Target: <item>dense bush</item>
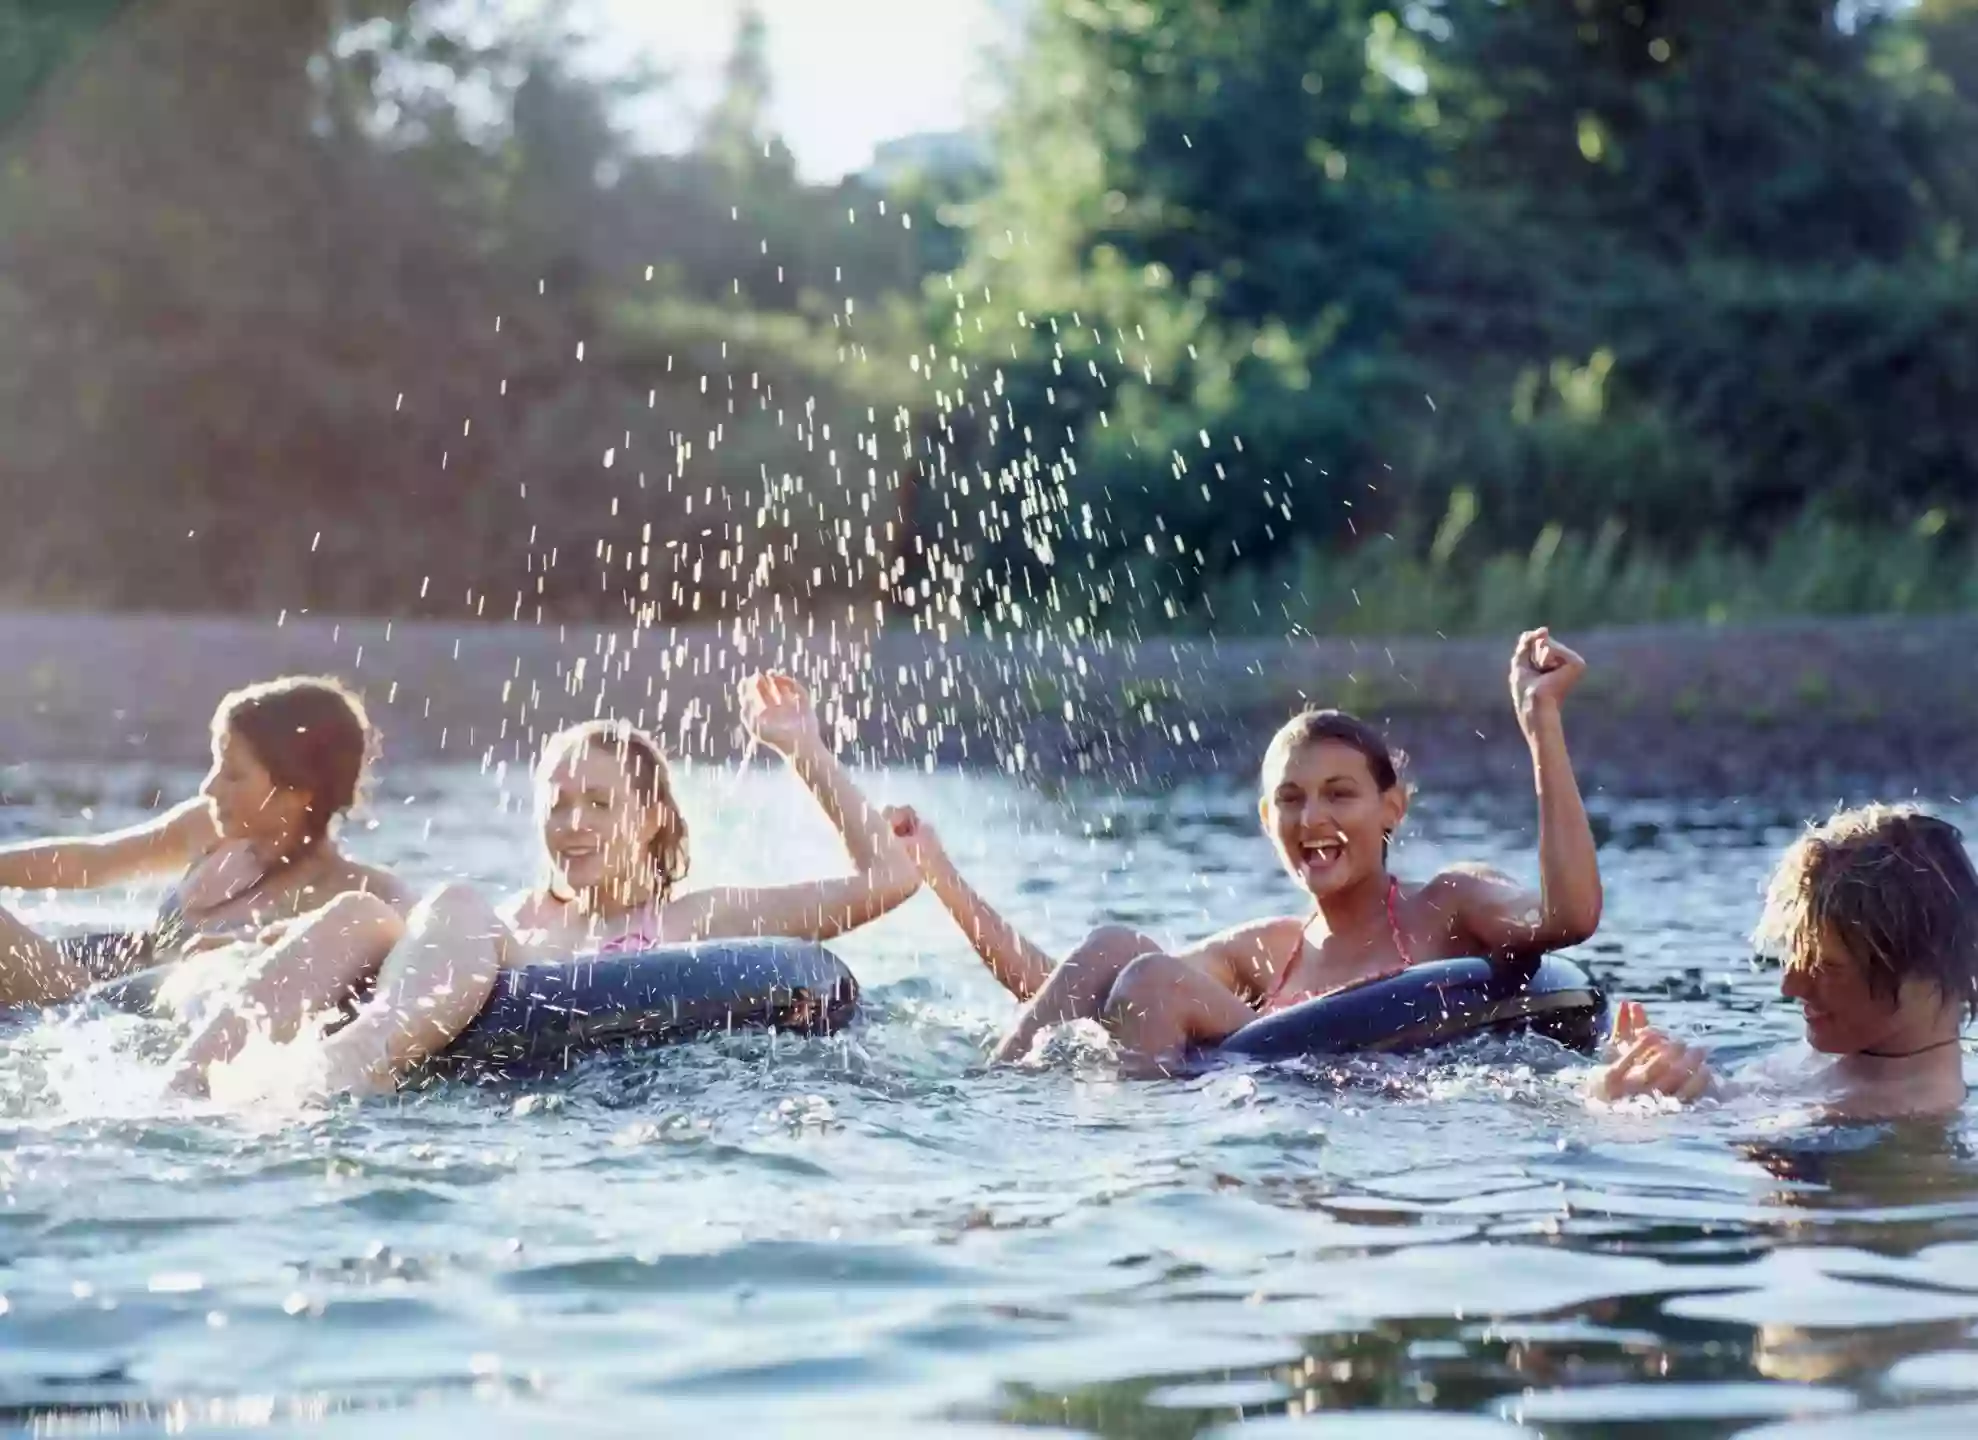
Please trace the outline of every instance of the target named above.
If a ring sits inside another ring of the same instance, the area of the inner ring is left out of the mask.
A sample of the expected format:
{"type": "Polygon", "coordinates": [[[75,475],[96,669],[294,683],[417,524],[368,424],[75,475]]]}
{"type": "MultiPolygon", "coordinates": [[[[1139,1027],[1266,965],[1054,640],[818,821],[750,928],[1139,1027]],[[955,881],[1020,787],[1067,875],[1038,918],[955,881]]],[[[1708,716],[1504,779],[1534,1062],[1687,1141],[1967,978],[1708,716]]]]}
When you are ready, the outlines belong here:
{"type": "MultiPolygon", "coordinates": [[[[1973,8],[1939,3],[1899,14],[1795,0],[1724,6],[1697,0],[1456,0],[1394,8],[1374,0],[1269,0],[1234,8],[1180,0],[1043,5],[990,194],[979,205],[961,291],[995,300],[952,331],[983,467],[1008,473],[1042,449],[1065,475],[1049,553],[1088,557],[1079,610],[1159,594],[1154,614],[1270,591],[1294,572],[1314,602],[1300,624],[1359,626],[1336,602],[1357,589],[1374,625],[1455,625],[1478,607],[1574,606],[1567,595],[1510,576],[1538,552],[1606,598],[1585,612],[1612,616],[1934,605],[1971,591],[1956,573],[1906,589],[1903,566],[1965,564],[1978,494],[1978,347],[1968,322],[1978,295],[1970,180],[1973,8]],[[1459,511],[1463,543],[1433,549],[1459,511]]],[[[1008,531],[975,561],[991,579],[1039,564],[1036,537],[1008,531]]]]}
{"type": "Polygon", "coordinates": [[[1821,0],[1036,0],[987,175],[945,170],[894,184],[805,184],[768,124],[762,24],[746,11],[721,96],[684,155],[642,154],[619,132],[617,101],[662,82],[588,67],[557,6],[326,0],[245,9],[222,0],[0,0],[0,502],[0,596],[39,603],[502,614],[713,614],[765,595],[864,607],[886,594],[967,622],[1449,628],[1481,624],[1969,604],[1978,515],[1978,170],[1978,3],[1842,4],[1821,0]]]}

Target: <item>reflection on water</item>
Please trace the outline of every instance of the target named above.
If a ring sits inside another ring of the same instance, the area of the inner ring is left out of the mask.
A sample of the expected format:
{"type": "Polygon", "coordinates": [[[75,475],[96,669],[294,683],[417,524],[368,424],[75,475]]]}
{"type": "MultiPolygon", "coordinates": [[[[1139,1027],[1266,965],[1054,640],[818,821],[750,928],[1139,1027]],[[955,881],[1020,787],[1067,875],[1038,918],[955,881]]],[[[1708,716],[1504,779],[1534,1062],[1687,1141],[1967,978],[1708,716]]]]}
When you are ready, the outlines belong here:
{"type": "MultiPolygon", "coordinates": [[[[980,1058],[1009,1006],[925,896],[840,947],[869,990],[862,1023],[830,1041],[733,1037],[499,1090],[449,1086],[318,1115],[220,1115],[159,1097],[151,1027],[105,1016],[44,1025],[0,1040],[0,1413],[11,1423],[218,1429],[307,1421],[366,1433],[574,1433],[747,1424],[749,1433],[961,1434],[1000,1428],[1126,1436],[1390,1434],[1393,1409],[1416,1411],[1405,1434],[1593,1436],[1870,1435],[1885,1418],[1968,1436],[1978,1392],[1978,1167],[1971,1122],[1824,1128],[1759,1102],[1701,1114],[1587,1113],[1572,1096],[1575,1062],[1538,1043],[1274,1071],[1227,1069],[1164,1085],[1124,1082],[1090,1041],[1066,1037],[1044,1071],[985,1073],[980,1058]]],[[[876,776],[874,792],[930,812],[966,868],[1059,952],[1102,917],[1180,938],[1291,904],[1239,788],[1128,797],[1078,786],[1048,798],[989,777],[876,776]]],[[[1797,1028],[1743,944],[1765,870],[1796,816],[1642,806],[1605,816],[1608,920],[1583,957],[1615,990],[1652,999],[1658,1019],[1745,1055],[1791,1040],[1797,1028]]],[[[457,875],[498,887],[527,880],[527,815],[477,770],[399,771],[357,847],[426,881],[457,875]]],[[[696,773],[683,780],[704,879],[793,877],[837,863],[831,836],[782,776],[696,773]]],[[[1405,874],[1470,856],[1532,873],[1526,807],[1429,801],[1397,854],[1405,874]]],[[[2,822],[28,834],[89,808],[106,825],[185,777],[102,770],[13,776],[2,822]]],[[[47,923],[101,925],[142,916],[152,897],[30,897],[27,912],[47,923]]]]}

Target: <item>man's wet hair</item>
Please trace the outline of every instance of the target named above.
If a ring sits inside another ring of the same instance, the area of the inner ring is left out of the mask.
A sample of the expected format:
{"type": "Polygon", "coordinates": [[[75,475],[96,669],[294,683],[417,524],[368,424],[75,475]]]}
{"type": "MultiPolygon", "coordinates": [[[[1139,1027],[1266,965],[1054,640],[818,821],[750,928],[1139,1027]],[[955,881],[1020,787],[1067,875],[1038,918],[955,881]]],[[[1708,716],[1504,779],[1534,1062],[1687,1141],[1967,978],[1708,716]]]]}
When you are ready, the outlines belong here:
{"type": "Polygon", "coordinates": [[[1812,966],[1819,955],[1823,935],[1832,935],[1863,966],[1871,993],[1894,1004],[1906,981],[1919,980],[1932,984],[1966,1024],[1978,1014],[1978,875],[1958,827],[1914,807],[1874,805],[1843,811],[1803,835],[1786,853],[1773,874],[1755,941],[1760,952],[1777,958],[1790,969],[1812,966]]]}

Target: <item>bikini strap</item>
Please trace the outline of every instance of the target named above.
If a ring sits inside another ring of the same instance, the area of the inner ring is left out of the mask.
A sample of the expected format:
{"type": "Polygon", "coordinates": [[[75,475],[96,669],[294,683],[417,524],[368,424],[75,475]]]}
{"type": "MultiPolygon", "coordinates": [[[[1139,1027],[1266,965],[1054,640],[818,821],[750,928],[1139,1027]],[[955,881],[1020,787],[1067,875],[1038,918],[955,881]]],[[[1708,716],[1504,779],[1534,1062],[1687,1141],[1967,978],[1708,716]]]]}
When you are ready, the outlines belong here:
{"type": "Polygon", "coordinates": [[[1294,933],[1289,954],[1279,969],[1277,976],[1262,1003],[1261,1009],[1267,1010],[1282,991],[1302,952],[1305,932],[1311,922],[1320,913],[1315,909],[1312,916],[1301,922],[1294,933]]]}
{"type": "MultiPolygon", "coordinates": [[[[198,922],[186,909],[184,895],[185,884],[194,871],[211,859],[215,850],[209,850],[191,865],[164,895],[147,933],[154,950],[161,951],[171,948],[199,933],[198,922]]],[[[250,901],[268,887],[271,881],[297,868],[303,862],[293,859],[284,859],[260,870],[250,882],[206,908],[206,914],[222,906],[245,900],[250,901]]],[[[253,912],[250,906],[249,919],[251,923],[253,912]]]]}
{"type": "Polygon", "coordinates": [[[1408,947],[1398,919],[1399,884],[1397,878],[1391,877],[1387,900],[1387,912],[1390,925],[1391,937],[1404,968],[1410,967],[1415,963],[1408,947]]]}

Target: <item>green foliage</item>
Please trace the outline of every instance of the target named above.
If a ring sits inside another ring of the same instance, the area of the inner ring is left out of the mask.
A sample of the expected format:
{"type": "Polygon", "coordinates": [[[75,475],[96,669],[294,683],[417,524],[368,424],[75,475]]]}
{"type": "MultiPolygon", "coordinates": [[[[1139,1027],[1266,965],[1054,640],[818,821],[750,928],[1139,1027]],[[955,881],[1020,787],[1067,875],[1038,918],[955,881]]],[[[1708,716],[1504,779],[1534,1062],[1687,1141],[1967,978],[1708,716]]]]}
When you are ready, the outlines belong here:
{"type": "Polygon", "coordinates": [[[975,205],[955,300],[930,292],[960,374],[948,430],[965,436],[992,483],[1033,496],[1025,524],[983,522],[973,568],[982,589],[1053,580],[1071,614],[1138,626],[1191,617],[1282,624],[1284,586],[1313,598],[1293,624],[1450,629],[1540,603],[1604,618],[1920,606],[1972,593],[1955,571],[1978,513],[1978,442],[1963,418],[1978,408],[1978,358],[1966,321],[1978,296],[1970,177],[1972,7],[1950,2],[1898,17],[1811,0],[1451,0],[1402,8],[1350,0],[1267,0],[1235,8],[1180,0],[1060,0],[1042,6],[1003,142],[996,190],[975,205]],[[1916,586],[1897,571],[1924,558],[1906,527],[1927,520],[1942,533],[1916,586]]]}
{"type": "Polygon", "coordinates": [[[1753,257],[1775,266],[1840,264],[1854,258],[1901,258],[1939,211],[1939,197],[1915,182],[1932,143],[1929,115],[1877,70],[1882,24],[1869,6],[1856,29],[1843,29],[1832,0],[1743,0],[1733,7],[1704,0],[1450,0],[1437,9],[1448,39],[1435,47],[1434,89],[1464,121],[1460,166],[1465,183],[1511,194],[1527,224],[1555,232],[1592,231],[1637,254],[1677,261],[1690,256],[1753,257]]]}
{"type": "Polygon", "coordinates": [[[874,347],[910,348],[888,307],[921,276],[916,237],[877,215],[879,195],[858,184],[806,185],[765,123],[760,26],[743,26],[727,93],[687,155],[646,155],[627,145],[615,107],[658,81],[577,73],[578,39],[562,8],[346,0],[240,7],[227,0],[149,0],[112,26],[68,29],[68,71],[6,142],[0,173],[0,318],[16,361],[0,372],[0,428],[10,437],[0,496],[21,522],[0,539],[5,598],[40,603],[257,609],[316,607],[483,616],[716,612],[763,592],[813,598],[878,593],[898,510],[901,387],[874,347]]]}
{"type": "Polygon", "coordinates": [[[15,121],[43,86],[102,27],[109,23],[130,0],[0,0],[0,131],[15,121]]]}
{"type": "Polygon", "coordinates": [[[774,596],[860,605],[891,592],[942,623],[1429,629],[1967,605],[1978,514],[1978,245],[1978,0],[1840,6],[1829,0],[1037,0],[988,174],[945,168],[874,186],[805,184],[771,124],[764,26],[746,6],[722,90],[684,155],[641,153],[622,132],[619,102],[664,93],[652,74],[596,75],[564,3],[344,0],[242,7],[230,0],[0,2],[0,300],[12,364],[0,370],[0,502],[22,521],[0,539],[6,598],[47,603],[347,608],[477,614],[704,613],[774,596]]]}
{"type": "Polygon", "coordinates": [[[1707,540],[1679,560],[1630,542],[1617,524],[1589,536],[1548,525],[1528,550],[1424,559],[1385,539],[1343,554],[1310,546],[1267,569],[1246,570],[1213,587],[1177,622],[1190,628],[1287,630],[1364,635],[1506,633],[1548,623],[1572,630],[1599,625],[1689,621],[1744,623],[1801,615],[1930,614],[1978,609],[1978,544],[1948,535],[1943,512],[1931,512],[1902,532],[1868,531],[1810,518],[1797,519],[1755,554],[1707,540]]]}

